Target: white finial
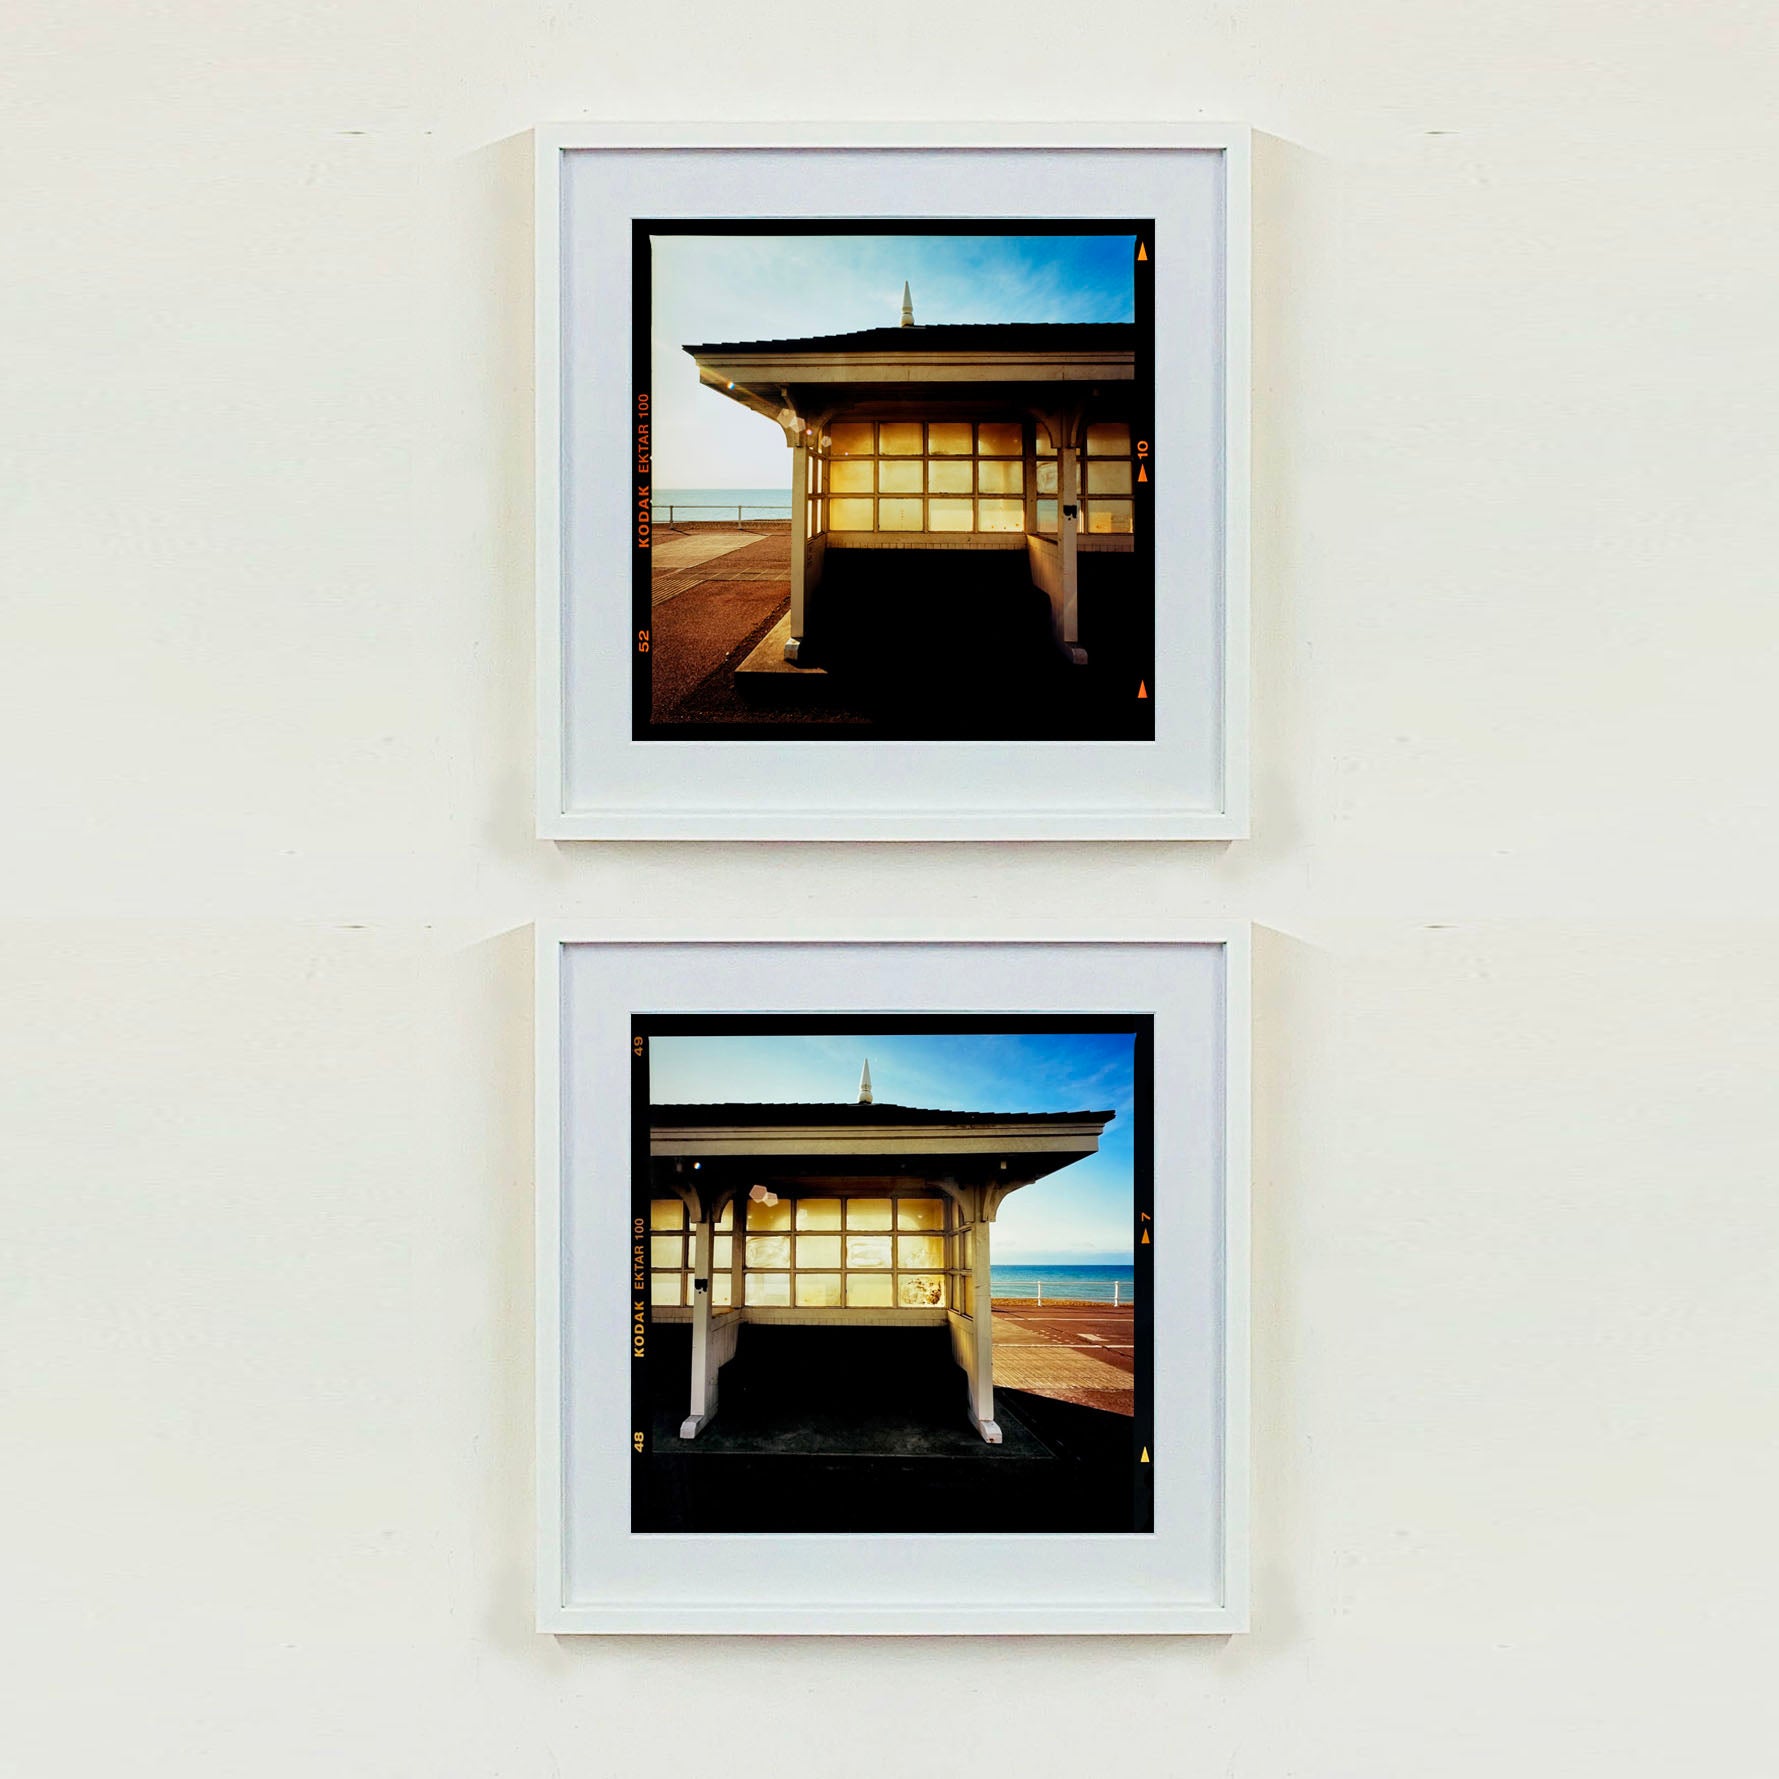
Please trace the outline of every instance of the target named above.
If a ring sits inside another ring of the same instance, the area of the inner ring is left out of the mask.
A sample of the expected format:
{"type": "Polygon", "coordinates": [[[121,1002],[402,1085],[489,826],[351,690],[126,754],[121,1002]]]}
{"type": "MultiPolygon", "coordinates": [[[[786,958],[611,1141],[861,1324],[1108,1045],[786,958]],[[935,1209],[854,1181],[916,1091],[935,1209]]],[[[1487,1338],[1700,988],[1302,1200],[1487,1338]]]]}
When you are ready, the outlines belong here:
{"type": "Polygon", "coordinates": [[[913,309],[909,284],[905,279],[900,321],[900,326],[907,327],[914,325],[913,309]]]}
{"type": "Polygon", "coordinates": [[[868,1058],[864,1062],[859,1086],[858,1103],[862,1105],[868,1105],[873,1103],[873,1093],[868,1058]]]}

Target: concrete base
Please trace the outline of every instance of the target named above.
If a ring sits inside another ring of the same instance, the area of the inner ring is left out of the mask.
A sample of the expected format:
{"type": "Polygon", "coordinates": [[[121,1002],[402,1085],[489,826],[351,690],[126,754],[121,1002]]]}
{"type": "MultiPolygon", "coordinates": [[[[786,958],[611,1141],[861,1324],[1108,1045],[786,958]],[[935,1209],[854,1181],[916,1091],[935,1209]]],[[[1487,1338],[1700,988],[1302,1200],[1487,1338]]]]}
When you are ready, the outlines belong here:
{"type": "Polygon", "coordinates": [[[743,696],[756,696],[768,701],[794,699],[803,688],[820,688],[827,683],[828,676],[823,668],[798,665],[795,651],[800,648],[801,639],[792,638],[788,611],[760,641],[736,670],[736,686],[743,696]]]}
{"type": "Polygon", "coordinates": [[[970,1419],[984,1441],[990,1444],[1001,1444],[1003,1437],[1001,1427],[993,1420],[981,1420],[972,1415],[970,1419]]]}
{"type": "Polygon", "coordinates": [[[702,1429],[713,1418],[710,1413],[696,1416],[689,1416],[682,1421],[679,1430],[679,1437],[684,1440],[694,1439],[702,1429]]]}
{"type": "Polygon", "coordinates": [[[1088,662],[1088,655],[1086,650],[1077,644],[1066,644],[1062,646],[1074,666],[1086,666],[1088,662]]]}

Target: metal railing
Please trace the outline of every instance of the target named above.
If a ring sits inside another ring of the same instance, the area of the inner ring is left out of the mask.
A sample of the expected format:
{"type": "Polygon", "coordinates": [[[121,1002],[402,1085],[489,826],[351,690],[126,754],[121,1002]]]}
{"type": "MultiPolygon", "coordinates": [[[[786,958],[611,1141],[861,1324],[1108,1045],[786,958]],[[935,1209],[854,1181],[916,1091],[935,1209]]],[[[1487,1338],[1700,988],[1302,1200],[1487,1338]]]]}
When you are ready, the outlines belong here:
{"type": "Polygon", "coordinates": [[[741,529],[745,515],[757,520],[765,519],[789,521],[792,512],[789,504],[778,506],[758,506],[739,504],[734,507],[692,503],[668,503],[651,507],[651,523],[672,527],[676,522],[676,513],[692,522],[725,523],[732,512],[735,528],[741,529]],[[694,515],[724,515],[724,517],[696,520],[694,515]]]}

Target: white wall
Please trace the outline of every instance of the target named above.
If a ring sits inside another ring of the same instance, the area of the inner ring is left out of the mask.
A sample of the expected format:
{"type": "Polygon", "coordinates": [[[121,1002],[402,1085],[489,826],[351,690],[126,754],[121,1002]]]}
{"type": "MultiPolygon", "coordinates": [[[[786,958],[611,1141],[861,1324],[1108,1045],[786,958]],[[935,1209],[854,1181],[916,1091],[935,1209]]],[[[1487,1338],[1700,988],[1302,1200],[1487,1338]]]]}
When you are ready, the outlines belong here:
{"type": "Polygon", "coordinates": [[[316,7],[13,0],[0,49],[10,93],[0,194],[0,486],[8,553],[0,728],[7,864],[0,876],[0,1442],[0,1770],[33,1775],[562,1775],[680,1756],[735,1774],[901,1774],[953,1755],[1036,1776],[1135,1769],[1251,1778],[1770,1771],[1774,1301],[1775,694],[1773,30],[1760,8],[1548,0],[1539,6],[1139,4],[1101,21],[1052,0],[787,15],[771,5],[316,7]],[[1257,838],[1218,847],[553,847],[530,840],[526,129],[536,119],[796,116],[1242,117],[1274,135],[1257,153],[1257,838]],[[1231,1643],[554,1643],[529,1632],[527,919],[585,913],[627,932],[1124,932],[1223,911],[1259,917],[1257,1629],[1231,1643]]]}

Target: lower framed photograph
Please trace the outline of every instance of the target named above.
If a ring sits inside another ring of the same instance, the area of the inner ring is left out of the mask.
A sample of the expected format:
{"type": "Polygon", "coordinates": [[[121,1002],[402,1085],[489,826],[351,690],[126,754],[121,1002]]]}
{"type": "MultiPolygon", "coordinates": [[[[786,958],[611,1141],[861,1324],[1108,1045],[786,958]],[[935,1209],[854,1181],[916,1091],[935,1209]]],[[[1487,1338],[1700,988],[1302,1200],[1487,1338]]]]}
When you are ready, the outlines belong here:
{"type": "Polygon", "coordinates": [[[1227,1633],[1247,1628],[1248,932],[1223,925],[1154,942],[614,942],[565,926],[539,928],[537,1239],[538,1629],[558,1633],[1227,1633]]]}

